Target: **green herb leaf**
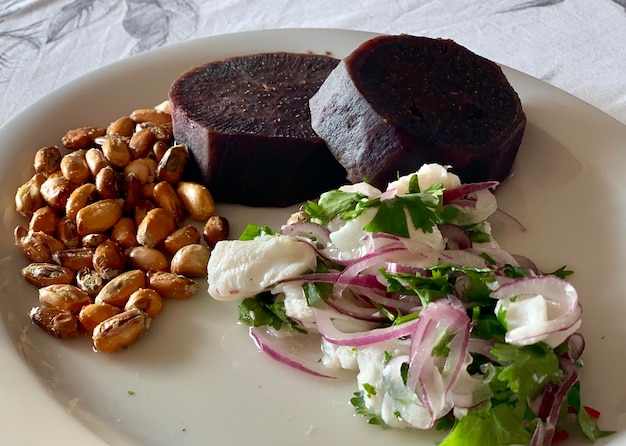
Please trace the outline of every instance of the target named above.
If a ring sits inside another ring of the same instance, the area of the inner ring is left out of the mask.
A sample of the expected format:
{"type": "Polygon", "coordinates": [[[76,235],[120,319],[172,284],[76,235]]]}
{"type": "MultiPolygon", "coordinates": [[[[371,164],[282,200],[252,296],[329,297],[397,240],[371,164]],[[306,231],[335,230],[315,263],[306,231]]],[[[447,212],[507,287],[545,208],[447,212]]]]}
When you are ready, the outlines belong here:
{"type": "Polygon", "coordinates": [[[371,396],[375,396],[377,393],[375,387],[370,384],[364,382],[362,386],[363,388],[367,394],[366,396],[369,398],[371,398],[371,396]]]}
{"type": "Polygon", "coordinates": [[[432,186],[422,193],[412,193],[404,195],[399,195],[387,200],[382,200],[378,206],[377,212],[373,220],[364,227],[364,230],[371,232],[380,232],[387,233],[403,237],[409,237],[409,231],[406,213],[408,213],[411,222],[414,228],[419,229],[427,233],[431,233],[434,226],[444,222],[441,212],[440,198],[443,190],[441,185],[432,186]]]}
{"type": "Polygon", "coordinates": [[[352,398],[351,398],[350,402],[355,408],[355,412],[356,414],[364,416],[369,424],[380,425],[386,425],[380,416],[371,409],[366,406],[365,399],[365,395],[363,391],[359,391],[354,393],[352,398]]]}
{"type": "Polygon", "coordinates": [[[487,407],[479,409],[470,409],[465,417],[458,420],[451,432],[438,446],[469,446],[527,444],[531,441],[531,433],[524,429],[518,416],[510,406],[505,404],[500,404],[493,407],[487,407]]]}
{"type": "Polygon", "coordinates": [[[279,235],[279,232],[272,229],[266,225],[260,226],[253,224],[248,224],[239,238],[239,240],[247,241],[252,240],[262,235],[279,235]]]}
{"type": "Polygon", "coordinates": [[[388,282],[388,292],[397,292],[405,294],[413,294],[419,297],[423,305],[441,298],[453,292],[453,288],[449,281],[449,277],[434,269],[432,276],[423,276],[419,274],[414,275],[405,273],[390,273],[384,270],[380,270],[382,274],[388,282]]]}
{"type": "Polygon", "coordinates": [[[550,273],[546,273],[549,275],[553,275],[563,279],[568,277],[574,273],[573,271],[569,270],[566,269],[567,265],[563,265],[563,266],[554,271],[550,273]]]}
{"type": "Polygon", "coordinates": [[[254,327],[270,326],[279,331],[284,324],[290,332],[297,331],[301,333],[306,333],[306,330],[302,327],[294,320],[287,316],[284,310],[284,303],[282,300],[274,301],[274,296],[269,292],[264,292],[253,297],[244,299],[239,305],[238,310],[239,316],[239,320],[247,325],[254,327]]]}
{"type": "Polygon", "coordinates": [[[580,381],[577,381],[570,391],[568,392],[567,401],[568,406],[572,408],[576,414],[576,419],[581,430],[589,440],[594,441],[602,437],[608,436],[614,433],[614,431],[606,431],[599,429],[596,422],[582,405],[581,403],[580,390],[580,381]]]}
{"type": "Polygon", "coordinates": [[[558,360],[553,350],[545,344],[541,343],[520,347],[508,344],[499,344],[493,347],[492,352],[504,366],[498,375],[498,379],[507,383],[509,388],[517,395],[519,401],[525,402],[528,397],[535,398],[543,391],[548,382],[559,383],[559,365],[558,360]]]}
{"type": "Polygon", "coordinates": [[[533,272],[529,268],[520,266],[516,266],[508,264],[506,264],[502,271],[504,276],[512,278],[516,278],[533,277],[533,272]]]}
{"type": "MultiPolygon", "coordinates": [[[[319,223],[325,225],[337,215],[342,215],[348,211],[354,211],[360,201],[367,196],[357,193],[344,192],[339,190],[332,190],[321,194],[317,203],[310,201],[303,206],[302,210],[319,223]]],[[[353,212],[347,219],[356,218],[357,215],[353,212]]]]}

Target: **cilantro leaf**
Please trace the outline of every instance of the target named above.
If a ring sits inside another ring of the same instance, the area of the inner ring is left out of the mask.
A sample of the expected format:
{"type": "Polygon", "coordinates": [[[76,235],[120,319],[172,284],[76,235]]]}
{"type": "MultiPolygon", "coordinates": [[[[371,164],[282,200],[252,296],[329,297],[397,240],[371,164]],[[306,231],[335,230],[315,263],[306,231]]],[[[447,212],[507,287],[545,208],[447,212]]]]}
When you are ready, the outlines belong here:
{"type": "Polygon", "coordinates": [[[265,225],[260,226],[253,224],[248,224],[241,235],[240,234],[239,240],[245,241],[252,240],[262,235],[278,235],[278,232],[265,225]]]}
{"type": "Polygon", "coordinates": [[[569,407],[571,407],[576,414],[576,419],[581,430],[589,440],[594,441],[599,438],[611,435],[616,432],[600,430],[597,425],[595,420],[591,416],[587,410],[581,405],[580,388],[580,381],[577,381],[567,394],[567,403],[569,407]]]}
{"type": "Polygon", "coordinates": [[[378,205],[376,214],[370,222],[364,226],[363,230],[370,232],[378,232],[391,234],[407,238],[409,237],[409,229],[404,211],[404,207],[403,203],[397,199],[382,200],[378,205]]]}
{"type": "Polygon", "coordinates": [[[487,445],[494,446],[516,444],[529,444],[532,434],[523,428],[519,419],[512,408],[506,404],[500,404],[493,407],[488,406],[478,409],[470,409],[465,417],[458,420],[451,432],[438,446],[480,446],[487,445]]]}
{"type": "Polygon", "coordinates": [[[574,273],[573,271],[569,270],[566,269],[567,265],[563,265],[563,266],[554,271],[550,273],[547,273],[547,275],[553,275],[563,279],[568,277],[574,273]]]}
{"type": "Polygon", "coordinates": [[[475,338],[483,339],[487,340],[494,339],[500,342],[504,342],[504,337],[506,333],[506,329],[496,317],[491,308],[484,311],[484,307],[478,306],[472,307],[472,323],[471,336],[475,338]]]}
{"type": "Polygon", "coordinates": [[[533,398],[538,396],[549,382],[559,383],[559,366],[558,359],[554,352],[548,345],[541,343],[520,347],[507,344],[496,343],[491,351],[504,366],[498,374],[498,379],[507,383],[509,388],[517,395],[519,401],[525,402],[528,397],[533,398]]]}
{"type": "MultiPolygon", "coordinates": [[[[303,206],[302,210],[308,214],[313,219],[317,220],[320,224],[325,225],[337,215],[343,215],[349,211],[354,211],[361,200],[367,196],[359,193],[344,192],[339,190],[332,190],[321,194],[317,203],[309,201],[303,206]]],[[[347,219],[356,218],[359,214],[352,212],[347,219]]]]}
{"type": "Polygon", "coordinates": [[[518,278],[533,277],[533,272],[529,268],[525,267],[512,265],[507,263],[502,270],[503,275],[507,277],[514,278],[518,278]]]}
{"type": "MultiPolygon", "coordinates": [[[[320,308],[323,306],[323,301],[332,297],[333,284],[328,282],[305,282],[302,286],[305,298],[308,306],[320,308]]],[[[323,273],[328,272],[328,267],[324,261],[318,258],[315,271],[317,273],[323,273]]]]}
{"type": "Polygon", "coordinates": [[[371,409],[366,406],[365,399],[366,397],[364,391],[354,392],[352,399],[351,397],[350,403],[355,407],[355,413],[362,416],[366,417],[369,424],[386,426],[382,418],[371,409]]]}
{"type": "Polygon", "coordinates": [[[371,398],[371,396],[375,396],[377,393],[376,388],[370,384],[368,383],[363,383],[362,386],[365,391],[366,393],[367,391],[367,397],[371,398]]]}
{"type": "Polygon", "coordinates": [[[387,233],[407,238],[409,237],[409,230],[405,210],[408,214],[414,228],[420,229],[427,233],[433,232],[433,226],[445,222],[441,215],[440,196],[441,188],[436,188],[430,187],[426,192],[420,193],[412,193],[404,195],[399,195],[387,200],[382,200],[378,205],[377,212],[372,221],[363,228],[369,232],[380,232],[387,233]]]}
{"type": "Polygon", "coordinates": [[[441,298],[453,292],[453,288],[449,281],[449,277],[436,270],[433,271],[432,276],[424,276],[420,274],[395,273],[391,273],[384,270],[380,271],[388,283],[388,292],[398,292],[404,294],[413,294],[419,297],[423,305],[441,298]]]}
{"type": "Polygon", "coordinates": [[[290,332],[297,331],[301,333],[306,333],[306,330],[299,325],[296,321],[287,316],[284,310],[284,303],[282,300],[274,301],[274,296],[269,292],[265,292],[252,297],[244,299],[239,305],[238,310],[239,320],[247,325],[254,327],[269,326],[279,331],[284,324],[290,332]]]}

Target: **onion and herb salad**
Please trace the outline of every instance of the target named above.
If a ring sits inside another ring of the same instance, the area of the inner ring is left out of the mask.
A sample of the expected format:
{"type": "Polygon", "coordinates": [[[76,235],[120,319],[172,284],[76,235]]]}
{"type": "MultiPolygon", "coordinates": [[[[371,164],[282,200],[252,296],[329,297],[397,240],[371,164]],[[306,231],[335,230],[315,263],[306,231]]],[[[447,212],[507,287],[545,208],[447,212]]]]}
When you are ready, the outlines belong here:
{"type": "Polygon", "coordinates": [[[567,434],[560,427],[561,420],[574,415],[583,433],[591,440],[610,434],[597,428],[595,412],[581,404],[578,375],[585,339],[578,331],[582,311],[575,288],[565,279],[571,272],[564,267],[550,273],[543,273],[527,258],[504,251],[493,238],[488,217],[499,211],[492,191],[497,182],[464,184],[444,166],[429,163],[414,174],[401,177],[382,192],[367,183],[348,185],[322,194],[316,202],[307,202],[280,230],[249,224],[239,240],[221,241],[215,246],[208,267],[209,295],[218,300],[239,300],[239,319],[250,326],[250,334],[261,349],[285,364],[319,377],[334,378],[340,369],[356,370],[358,389],[350,400],[357,414],[365,416],[369,422],[397,428],[438,429],[448,432],[440,446],[529,444],[548,445],[567,434]],[[303,337],[316,337],[320,346],[319,361],[310,361],[285,347],[285,343],[296,342],[303,337]]]}

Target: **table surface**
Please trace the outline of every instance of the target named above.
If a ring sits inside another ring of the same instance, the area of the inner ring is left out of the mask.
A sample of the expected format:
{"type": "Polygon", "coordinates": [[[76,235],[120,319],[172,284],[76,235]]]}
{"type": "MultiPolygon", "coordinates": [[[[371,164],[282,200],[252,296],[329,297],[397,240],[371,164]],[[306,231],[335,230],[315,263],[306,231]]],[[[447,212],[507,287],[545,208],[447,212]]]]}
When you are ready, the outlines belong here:
{"type": "Polygon", "coordinates": [[[597,107],[622,122],[626,120],[626,0],[388,0],[274,0],[265,2],[246,0],[0,0],[0,125],[55,89],[93,70],[124,58],[159,47],[194,38],[257,29],[288,28],[338,28],[450,38],[483,56],[541,79],[597,107]]]}

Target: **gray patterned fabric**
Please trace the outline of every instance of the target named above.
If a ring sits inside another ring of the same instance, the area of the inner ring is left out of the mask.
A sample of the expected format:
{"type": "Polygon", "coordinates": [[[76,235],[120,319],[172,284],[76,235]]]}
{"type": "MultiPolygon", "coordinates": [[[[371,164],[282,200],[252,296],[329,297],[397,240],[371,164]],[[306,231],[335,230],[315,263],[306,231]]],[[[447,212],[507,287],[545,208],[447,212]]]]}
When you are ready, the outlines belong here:
{"type": "Polygon", "coordinates": [[[492,0],[478,1],[456,0],[397,0],[386,2],[375,0],[274,0],[270,1],[227,0],[0,0],[0,126],[34,101],[72,80],[97,68],[137,53],[193,38],[252,29],[318,27],[355,29],[389,33],[402,33],[451,38],[484,56],[542,79],[590,103],[626,123],[626,0],[492,0]]]}

